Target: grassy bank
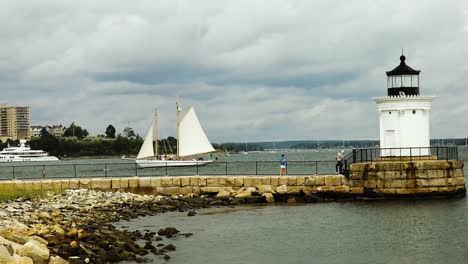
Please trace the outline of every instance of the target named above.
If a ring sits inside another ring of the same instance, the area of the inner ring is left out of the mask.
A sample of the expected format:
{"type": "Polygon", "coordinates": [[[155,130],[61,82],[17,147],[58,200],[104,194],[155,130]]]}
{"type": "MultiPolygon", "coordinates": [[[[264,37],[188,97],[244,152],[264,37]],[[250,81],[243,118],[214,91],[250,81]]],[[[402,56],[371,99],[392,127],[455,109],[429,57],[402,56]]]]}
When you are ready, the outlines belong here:
{"type": "MultiPolygon", "coordinates": [[[[3,201],[13,200],[19,198],[31,199],[32,198],[45,196],[46,194],[52,192],[50,191],[30,190],[0,190],[0,202],[3,201]]],[[[59,193],[59,191],[53,191],[53,193],[59,193]]]]}

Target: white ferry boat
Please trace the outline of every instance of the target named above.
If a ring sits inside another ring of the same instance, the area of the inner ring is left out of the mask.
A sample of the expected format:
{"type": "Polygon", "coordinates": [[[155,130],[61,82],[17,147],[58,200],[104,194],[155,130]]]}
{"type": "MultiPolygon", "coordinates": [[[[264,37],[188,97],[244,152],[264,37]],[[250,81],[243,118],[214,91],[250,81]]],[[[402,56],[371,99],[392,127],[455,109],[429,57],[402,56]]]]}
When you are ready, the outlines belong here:
{"type": "Polygon", "coordinates": [[[20,147],[8,147],[3,149],[0,153],[0,162],[23,162],[46,161],[58,161],[59,159],[54,156],[50,156],[46,151],[38,150],[33,150],[28,146],[26,146],[26,140],[20,140],[20,147]]]}

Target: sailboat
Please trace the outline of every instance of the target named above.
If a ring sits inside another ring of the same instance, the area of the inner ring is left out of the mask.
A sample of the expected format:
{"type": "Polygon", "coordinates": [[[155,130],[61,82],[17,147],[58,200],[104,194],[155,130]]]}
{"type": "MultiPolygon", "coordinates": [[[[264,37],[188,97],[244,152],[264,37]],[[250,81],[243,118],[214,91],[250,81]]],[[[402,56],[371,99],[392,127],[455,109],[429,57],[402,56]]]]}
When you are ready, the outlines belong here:
{"type": "Polygon", "coordinates": [[[135,160],[139,167],[145,168],[154,167],[161,167],[200,166],[206,165],[214,160],[190,160],[190,156],[213,152],[215,151],[208,139],[192,106],[179,121],[179,114],[181,110],[177,101],[176,105],[177,121],[176,131],[177,129],[177,154],[172,156],[168,155],[158,155],[157,134],[157,112],[155,115],[155,120],[145,137],[144,142],[135,160]]]}

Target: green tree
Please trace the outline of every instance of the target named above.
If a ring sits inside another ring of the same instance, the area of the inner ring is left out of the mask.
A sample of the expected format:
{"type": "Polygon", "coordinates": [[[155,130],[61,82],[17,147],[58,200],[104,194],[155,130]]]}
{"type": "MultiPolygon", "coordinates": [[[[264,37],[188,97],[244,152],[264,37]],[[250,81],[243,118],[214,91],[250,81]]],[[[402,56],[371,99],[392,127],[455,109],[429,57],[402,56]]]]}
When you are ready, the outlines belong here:
{"type": "Polygon", "coordinates": [[[73,137],[84,138],[88,136],[89,134],[87,130],[85,129],[83,129],[79,126],[75,125],[74,121],[69,127],[65,129],[64,136],[69,137],[73,137]]]}
{"type": "Polygon", "coordinates": [[[106,129],[105,133],[108,138],[115,138],[116,129],[115,128],[113,125],[108,125],[108,127],[106,129]]]}
{"type": "Polygon", "coordinates": [[[135,132],[134,132],[133,128],[127,127],[126,127],[123,131],[124,136],[128,138],[135,138],[136,136],[135,132]]]}

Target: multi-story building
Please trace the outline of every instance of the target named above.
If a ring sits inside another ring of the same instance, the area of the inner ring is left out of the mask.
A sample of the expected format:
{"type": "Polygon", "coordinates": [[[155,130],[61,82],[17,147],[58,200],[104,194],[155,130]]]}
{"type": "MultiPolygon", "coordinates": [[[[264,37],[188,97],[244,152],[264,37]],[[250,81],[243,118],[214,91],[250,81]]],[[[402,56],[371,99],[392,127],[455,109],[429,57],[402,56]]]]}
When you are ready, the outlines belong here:
{"type": "Polygon", "coordinates": [[[62,137],[64,135],[65,129],[66,128],[61,125],[54,125],[50,126],[31,126],[31,133],[32,137],[40,137],[42,129],[45,128],[48,133],[58,138],[62,137]]]}
{"type": "Polygon", "coordinates": [[[9,106],[6,104],[0,104],[0,140],[5,141],[8,139],[16,140],[19,139],[28,139],[31,137],[30,122],[30,108],[21,106],[9,106]]]}

